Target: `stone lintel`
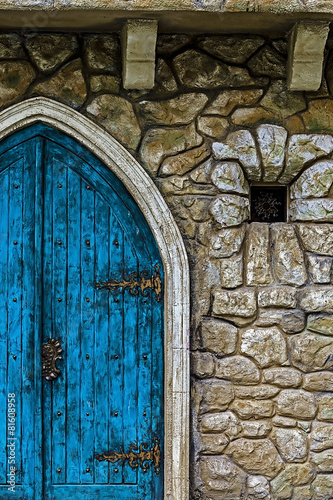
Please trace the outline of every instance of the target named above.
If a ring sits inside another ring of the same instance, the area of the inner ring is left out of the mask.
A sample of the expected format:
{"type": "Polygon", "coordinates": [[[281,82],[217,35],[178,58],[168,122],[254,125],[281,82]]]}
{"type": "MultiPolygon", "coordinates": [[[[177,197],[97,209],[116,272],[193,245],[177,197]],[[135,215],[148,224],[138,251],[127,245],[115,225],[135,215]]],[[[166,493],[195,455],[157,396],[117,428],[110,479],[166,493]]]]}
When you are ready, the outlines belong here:
{"type": "Polygon", "coordinates": [[[329,29],[329,22],[325,21],[300,21],[295,24],[290,34],[288,64],[288,86],[291,91],[317,91],[321,85],[323,66],[324,51],[329,29]]]}
{"type": "Polygon", "coordinates": [[[144,90],[153,88],[155,81],[155,58],[158,22],[156,20],[144,19],[139,19],[135,20],[127,20],[121,34],[123,73],[123,85],[125,89],[140,89],[144,90]]]}

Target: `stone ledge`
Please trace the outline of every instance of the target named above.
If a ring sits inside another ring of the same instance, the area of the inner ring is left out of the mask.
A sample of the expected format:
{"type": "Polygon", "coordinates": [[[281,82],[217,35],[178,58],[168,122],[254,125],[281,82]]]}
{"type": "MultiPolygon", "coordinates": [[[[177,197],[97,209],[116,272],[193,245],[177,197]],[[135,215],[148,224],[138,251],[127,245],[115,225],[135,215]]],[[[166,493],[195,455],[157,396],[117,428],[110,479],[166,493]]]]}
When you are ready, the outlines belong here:
{"type": "Polygon", "coordinates": [[[183,33],[191,30],[192,33],[260,33],[267,34],[288,32],[298,20],[333,20],[333,6],[331,1],[315,2],[308,0],[305,4],[298,0],[287,2],[283,0],[269,1],[263,0],[250,2],[243,0],[239,2],[236,0],[228,1],[223,5],[215,0],[208,0],[204,2],[165,0],[162,5],[159,0],[134,0],[130,2],[123,0],[112,2],[108,0],[98,0],[93,4],[88,0],[69,1],[65,0],[4,0],[0,1],[0,28],[41,28],[45,30],[52,29],[79,29],[89,31],[120,31],[124,24],[125,19],[145,18],[159,20],[159,33],[183,33]]]}

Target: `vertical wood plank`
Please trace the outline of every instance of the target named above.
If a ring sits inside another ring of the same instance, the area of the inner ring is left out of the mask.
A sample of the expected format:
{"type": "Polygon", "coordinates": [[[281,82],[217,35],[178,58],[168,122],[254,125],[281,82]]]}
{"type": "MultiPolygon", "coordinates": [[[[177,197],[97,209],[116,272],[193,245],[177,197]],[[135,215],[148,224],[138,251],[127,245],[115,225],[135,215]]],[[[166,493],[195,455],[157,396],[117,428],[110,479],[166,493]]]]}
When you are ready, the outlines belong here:
{"type": "Polygon", "coordinates": [[[81,202],[81,181],[77,174],[69,168],[68,175],[68,291],[68,307],[67,326],[68,324],[66,355],[67,377],[67,428],[66,449],[67,471],[67,482],[75,484],[80,483],[81,479],[81,416],[80,412],[81,390],[81,373],[80,366],[82,362],[81,351],[81,335],[82,329],[81,306],[81,244],[82,240],[81,233],[81,214],[80,210],[81,202]]]}
{"type": "Polygon", "coordinates": [[[95,281],[94,253],[95,249],[95,194],[90,185],[82,180],[81,185],[81,281],[81,326],[82,330],[81,343],[82,356],[81,361],[81,441],[81,482],[85,484],[93,483],[94,479],[93,473],[94,459],[94,437],[95,391],[94,382],[95,360],[95,340],[94,336],[95,330],[95,295],[94,285],[95,281]]]}
{"type": "MultiPolygon", "coordinates": [[[[142,296],[141,291],[138,297],[138,393],[138,418],[137,422],[138,430],[138,443],[147,443],[149,450],[152,446],[152,430],[151,426],[152,412],[152,358],[154,354],[152,351],[152,324],[153,292],[147,289],[146,296],[142,296]]],[[[153,472],[152,465],[150,462],[149,468],[145,474],[139,470],[139,478],[140,498],[147,500],[155,497],[151,497],[151,486],[153,478],[153,472]]],[[[140,271],[148,271],[148,276],[151,277],[151,263],[147,260],[142,258],[140,261],[140,271]]]]}
{"type": "MultiPolygon", "coordinates": [[[[16,453],[17,481],[21,485],[22,479],[22,392],[23,387],[22,372],[22,285],[23,263],[22,258],[23,254],[22,250],[23,246],[23,199],[22,195],[23,185],[23,161],[19,161],[10,167],[9,201],[9,235],[8,239],[9,245],[8,268],[8,380],[8,384],[7,388],[8,392],[16,394],[16,425],[15,436],[17,439],[16,453]]],[[[9,455],[9,450],[7,449],[7,462],[9,455]]]]}
{"type": "Polygon", "coordinates": [[[52,468],[52,478],[53,484],[64,484],[66,480],[66,396],[67,371],[64,365],[67,354],[66,349],[67,325],[66,321],[67,309],[67,232],[68,228],[67,219],[67,184],[68,170],[65,162],[60,162],[55,155],[52,147],[49,142],[46,158],[47,163],[46,168],[51,170],[50,175],[52,180],[53,213],[52,220],[44,222],[52,227],[52,243],[54,251],[51,281],[53,292],[52,298],[54,314],[51,337],[60,341],[63,351],[63,360],[58,360],[57,365],[62,374],[52,383],[52,448],[53,461],[52,468]]]}
{"type": "MultiPolygon", "coordinates": [[[[123,293],[118,291],[110,292],[101,290],[101,293],[107,294],[109,302],[109,338],[110,346],[108,368],[110,385],[110,410],[109,433],[109,441],[108,446],[109,450],[119,452],[124,449],[123,432],[123,426],[124,382],[123,377],[125,361],[124,358],[124,331],[123,310],[124,298],[123,293]]],[[[124,245],[124,234],[112,210],[110,216],[110,267],[107,274],[111,278],[121,277],[123,273],[124,245]]],[[[123,482],[123,470],[125,466],[120,461],[114,464],[110,464],[110,484],[119,484],[123,482]]]]}
{"type": "Polygon", "coordinates": [[[0,218],[0,291],[1,298],[0,303],[0,395],[0,409],[1,413],[0,424],[0,484],[6,484],[7,475],[7,455],[6,451],[7,439],[7,397],[8,393],[7,386],[7,353],[8,331],[8,321],[7,306],[8,302],[7,273],[7,266],[9,246],[8,230],[9,198],[9,169],[8,168],[0,173],[0,191],[2,194],[0,197],[0,212],[2,215],[0,218]]]}
{"type": "MultiPolygon", "coordinates": [[[[95,453],[98,454],[109,450],[109,439],[110,403],[110,374],[108,368],[108,361],[111,351],[110,337],[108,328],[109,306],[109,293],[101,290],[96,290],[95,297],[95,312],[96,316],[95,327],[95,407],[94,411],[95,425],[95,453]]],[[[96,195],[95,206],[95,278],[96,282],[100,279],[105,280],[109,275],[110,238],[112,240],[112,231],[109,231],[110,225],[110,209],[98,194],[96,195]]],[[[105,461],[101,462],[94,460],[95,482],[104,484],[108,484],[109,463],[105,461]]]]}
{"type": "MultiPolygon", "coordinates": [[[[42,336],[43,344],[47,343],[49,338],[53,338],[54,310],[54,288],[53,275],[55,247],[53,233],[53,213],[54,209],[53,188],[53,175],[52,164],[50,165],[50,160],[48,150],[48,144],[44,144],[47,155],[44,165],[43,186],[44,195],[43,226],[43,281],[42,285],[43,309],[43,329],[42,336]]],[[[53,455],[48,451],[52,449],[52,422],[53,400],[53,382],[43,379],[43,441],[45,453],[43,453],[44,461],[44,469],[45,491],[47,492],[53,481],[54,476],[53,471],[55,465],[53,459],[53,455]]],[[[64,477],[63,469],[60,474],[64,477]]]]}
{"type": "MultiPolygon", "coordinates": [[[[138,438],[139,438],[137,426],[138,416],[138,331],[138,296],[129,294],[129,290],[124,291],[124,307],[123,311],[124,325],[124,375],[123,384],[124,390],[122,415],[123,419],[123,437],[125,450],[128,450],[130,445],[135,444],[139,446],[138,438]]],[[[139,271],[139,262],[130,241],[125,236],[124,243],[124,269],[127,276],[131,273],[139,271]]],[[[135,484],[137,481],[137,471],[126,464],[123,471],[123,476],[125,484],[135,484]]]]}

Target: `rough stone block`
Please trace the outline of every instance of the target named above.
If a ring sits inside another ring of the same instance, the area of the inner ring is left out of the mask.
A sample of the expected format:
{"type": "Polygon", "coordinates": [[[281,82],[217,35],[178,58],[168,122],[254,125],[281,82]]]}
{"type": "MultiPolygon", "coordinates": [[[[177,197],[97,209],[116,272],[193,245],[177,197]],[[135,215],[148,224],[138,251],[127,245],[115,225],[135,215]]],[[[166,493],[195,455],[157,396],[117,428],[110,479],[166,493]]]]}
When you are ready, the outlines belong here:
{"type": "Polygon", "coordinates": [[[289,428],[293,428],[297,426],[297,421],[294,419],[288,417],[284,417],[277,415],[274,418],[273,416],[272,422],[275,427],[289,428]]]}
{"type": "Polygon", "coordinates": [[[218,259],[214,260],[214,264],[215,264],[219,271],[220,279],[220,285],[224,288],[235,288],[243,285],[243,257],[242,252],[241,254],[228,258],[222,259],[218,259]]]}
{"type": "Polygon", "coordinates": [[[273,441],[276,445],[278,449],[280,454],[285,461],[290,462],[301,462],[305,460],[307,456],[308,450],[308,442],[307,435],[299,429],[281,428],[274,428],[270,436],[273,441]]]}
{"type": "Polygon", "coordinates": [[[218,115],[227,116],[233,111],[236,106],[249,106],[255,104],[259,100],[263,93],[263,89],[239,90],[234,89],[232,90],[225,90],[219,94],[215,100],[206,108],[205,113],[211,115],[218,115]]]}
{"type": "MultiPolygon", "coordinates": [[[[73,56],[78,47],[77,40],[75,36],[67,34],[58,35],[54,34],[34,34],[28,36],[26,40],[26,47],[30,57],[42,73],[50,73],[58,68],[72,56],[73,56]]],[[[2,46],[2,38],[0,38],[0,51],[2,46]]],[[[19,53],[18,51],[17,58],[19,53]]]]}
{"type": "Polygon", "coordinates": [[[329,449],[321,452],[315,453],[311,453],[310,458],[311,463],[312,463],[317,467],[319,472],[322,472],[331,473],[333,469],[333,449],[329,449]]]}
{"type": "Polygon", "coordinates": [[[306,289],[300,294],[300,305],[302,309],[306,312],[324,312],[333,313],[333,286],[319,286],[306,289]]]}
{"type": "Polygon", "coordinates": [[[316,452],[325,450],[333,447],[333,424],[322,423],[318,423],[314,422],[311,434],[310,446],[310,450],[316,452]]]}
{"type": "Polygon", "coordinates": [[[205,494],[209,495],[205,498],[210,498],[216,500],[221,497],[225,500],[233,500],[237,498],[242,498],[245,491],[246,481],[247,475],[229,459],[223,456],[215,456],[213,457],[201,457],[199,464],[199,473],[204,485],[202,490],[204,495],[205,494]]]}
{"type": "Polygon", "coordinates": [[[229,438],[233,438],[237,436],[241,430],[239,424],[239,420],[233,412],[229,411],[226,411],[222,413],[208,413],[202,416],[201,421],[201,433],[219,433],[224,432],[229,438]]]}
{"type": "Polygon", "coordinates": [[[243,332],[241,342],[241,353],[251,357],[262,367],[266,367],[273,364],[283,364],[287,359],[287,354],[286,343],[282,333],[281,333],[277,327],[272,327],[270,328],[263,328],[249,329],[243,332]]]}
{"type": "Polygon", "coordinates": [[[119,36],[106,34],[98,34],[94,35],[86,35],[84,38],[84,57],[86,65],[90,70],[104,72],[110,72],[113,74],[118,74],[120,69],[120,45],[118,37],[119,36]]]}
{"type": "Polygon", "coordinates": [[[260,373],[256,365],[250,360],[245,357],[241,356],[232,356],[221,360],[217,360],[216,365],[216,377],[224,379],[229,380],[236,383],[240,383],[244,385],[251,385],[259,383],[260,373]]]}
{"type": "Polygon", "coordinates": [[[305,165],[314,160],[330,154],[333,150],[333,137],[326,134],[295,134],[289,139],[286,159],[287,161],[285,170],[279,181],[286,184],[290,182],[295,178],[305,165]]]}
{"type": "Polygon", "coordinates": [[[36,73],[32,65],[26,61],[4,61],[0,63],[0,107],[7,105],[24,95],[30,85],[34,80],[36,76],[36,73]],[[11,83],[15,81],[15,84],[11,83]]]}
{"type": "Polygon", "coordinates": [[[333,160],[326,160],[324,161],[319,161],[304,171],[294,184],[291,186],[290,195],[291,199],[304,199],[312,197],[317,197],[322,198],[328,196],[331,187],[333,182],[333,160]]]}
{"type": "Polygon", "coordinates": [[[185,125],[190,123],[202,110],[207,102],[208,99],[206,95],[201,93],[186,93],[171,99],[158,101],[143,100],[139,104],[139,111],[146,123],[156,125],[185,125]]]}
{"type": "Polygon", "coordinates": [[[186,87],[190,89],[212,89],[220,87],[223,85],[228,87],[257,86],[263,80],[254,79],[250,76],[247,69],[227,65],[213,58],[194,49],[190,49],[174,57],[173,64],[178,77],[181,83],[186,87]]]}
{"type": "Polygon", "coordinates": [[[218,162],[213,168],[211,174],[212,183],[222,192],[233,192],[239,194],[249,194],[249,188],[248,183],[245,178],[242,169],[238,163],[229,161],[230,162],[218,162]]]}
{"type": "Polygon", "coordinates": [[[276,397],[277,411],[279,415],[290,417],[298,419],[311,419],[315,416],[317,409],[317,405],[315,397],[310,393],[303,390],[290,389],[286,389],[281,391],[279,395],[276,397]]]}
{"type": "Polygon", "coordinates": [[[259,500],[257,499],[266,500],[271,500],[270,491],[270,486],[268,480],[264,476],[256,475],[253,476],[249,475],[247,479],[247,500],[259,500]]]}
{"type": "Polygon", "coordinates": [[[222,411],[226,410],[229,404],[234,398],[234,390],[233,385],[231,382],[214,379],[210,379],[208,380],[203,380],[197,381],[194,385],[195,393],[193,397],[193,404],[199,409],[200,413],[206,413],[209,411],[222,411]]]}
{"type": "Polygon", "coordinates": [[[318,372],[304,375],[303,380],[303,388],[309,391],[317,392],[328,391],[333,392],[333,373],[328,371],[324,371],[322,372],[318,372]]]}
{"type": "Polygon", "coordinates": [[[261,172],[260,163],[254,139],[251,133],[245,129],[229,134],[225,141],[220,143],[213,143],[212,147],[214,158],[219,160],[232,159],[239,160],[246,172],[249,179],[252,180],[260,180],[261,176],[261,172]]]}
{"type": "Polygon", "coordinates": [[[199,443],[200,453],[206,455],[216,455],[221,454],[229,443],[229,439],[223,434],[201,434],[200,437],[200,445],[199,443]]]}
{"type": "Polygon", "coordinates": [[[321,284],[330,284],[332,277],[332,258],[314,255],[308,255],[309,273],[310,278],[314,283],[321,284]]]}
{"type": "Polygon", "coordinates": [[[229,323],[224,321],[212,318],[204,318],[201,323],[200,336],[200,344],[203,349],[221,355],[231,354],[235,352],[238,338],[238,329],[229,323]]]}
{"type": "Polygon", "coordinates": [[[282,127],[274,125],[266,124],[258,127],[257,132],[258,141],[261,152],[263,164],[264,172],[263,180],[266,182],[274,182],[279,176],[283,168],[284,163],[285,149],[287,138],[287,131],[282,127]]]}
{"type": "MultiPolygon", "coordinates": [[[[319,399],[319,409],[317,419],[321,421],[324,421],[333,422],[333,395],[331,394],[327,394],[325,395],[321,395],[319,399]]],[[[332,388],[333,384],[333,378],[331,373],[331,393],[333,390],[332,388]]]]}
{"type": "Polygon", "coordinates": [[[296,288],[276,286],[274,287],[270,287],[259,290],[258,295],[258,303],[259,307],[276,307],[295,308],[297,304],[296,288]]]}
{"type": "Polygon", "coordinates": [[[270,267],[269,242],[269,224],[253,223],[248,227],[248,231],[246,249],[246,281],[248,285],[253,285],[268,284],[272,282],[272,277],[270,267]]]}
{"type": "Polygon", "coordinates": [[[211,205],[210,212],[216,222],[221,228],[226,227],[236,226],[249,219],[249,202],[248,198],[241,197],[237,195],[229,194],[225,194],[223,195],[219,195],[211,205]]]}
{"type": "Polygon", "coordinates": [[[245,420],[247,419],[256,418],[256,419],[272,417],[274,413],[274,406],[272,401],[268,400],[262,400],[264,401],[256,400],[247,400],[241,399],[239,400],[234,400],[232,404],[230,405],[230,409],[240,418],[245,420]]]}
{"type": "Polygon", "coordinates": [[[197,377],[202,378],[211,377],[214,373],[214,357],[212,354],[208,353],[195,352],[191,354],[191,373],[197,377]]]}
{"type": "Polygon", "coordinates": [[[87,112],[96,118],[98,122],[102,125],[117,139],[125,146],[131,149],[136,149],[141,138],[141,130],[131,103],[121,97],[109,94],[105,94],[95,97],[87,108],[87,112]]]}
{"type": "Polygon", "coordinates": [[[152,175],[156,174],[160,164],[164,158],[175,154],[201,145],[202,141],[202,137],[197,133],[194,125],[191,124],[185,127],[159,128],[149,129],[143,139],[140,151],[141,160],[143,164],[152,175]]]}
{"type": "Polygon", "coordinates": [[[235,291],[225,291],[227,290],[216,291],[214,295],[213,310],[213,314],[218,315],[234,315],[244,317],[252,317],[256,311],[256,303],[255,290],[243,288],[235,291]]]}
{"type": "Polygon", "coordinates": [[[333,256],[333,224],[313,224],[309,223],[307,224],[300,224],[294,225],[297,229],[299,235],[306,250],[320,255],[324,255],[333,256]]]}
{"type": "Polygon", "coordinates": [[[257,438],[261,438],[266,437],[270,432],[272,428],[271,420],[249,420],[240,422],[242,430],[242,437],[257,438]]]}
{"type": "Polygon", "coordinates": [[[270,384],[274,384],[278,386],[287,388],[292,387],[299,387],[302,382],[302,373],[292,368],[282,367],[277,368],[268,368],[263,371],[263,377],[264,381],[270,384]]]}
{"type": "Polygon", "coordinates": [[[199,242],[205,245],[209,248],[209,254],[212,258],[216,257],[217,258],[229,257],[238,252],[241,248],[245,237],[246,225],[244,224],[238,227],[225,228],[218,231],[214,231],[210,222],[205,224],[202,224],[199,230],[198,238],[199,242]]]}
{"type": "Polygon", "coordinates": [[[276,223],[271,225],[272,249],[272,264],[276,277],[281,284],[297,285],[299,286],[304,284],[307,278],[306,270],[304,261],[304,257],[293,227],[284,223],[276,223]]]}
{"type": "Polygon", "coordinates": [[[247,399],[251,399],[260,400],[269,399],[277,395],[280,389],[271,385],[266,385],[262,385],[252,386],[247,386],[235,385],[234,389],[236,398],[247,399]]]}
{"type": "Polygon", "coordinates": [[[261,439],[253,440],[244,438],[240,438],[229,444],[225,451],[225,452],[233,461],[247,472],[251,474],[262,474],[270,478],[275,477],[282,467],[283,463],[275,447],[271,441],[267,439],[261,439]]]}
{"type": "Polygon", "coordinates": [[[200,116],[197,121],[198,131],[203,134],[216,140],[221,140],[229,128],[229,124],[227,120],[218,116],[200,116]]]}
{"type": "Polygon", "coordinates": [[[294,200],[290,203],[290,207],[289,212],[291,221],[318,221],[322,222],[329,221],[333,222],[333,199],[329,198],[323,198],[321,199],[299,200],[294,200]]]}
{"type": "Polygon", "coordinates": [[[325,335],[333,336],[333,315],[327,314],[309,314],[307,322],[307,328],[312,331],[325,335]]]}
{"type": "Polygon", "coordinates": [[[290,341],[291,359],[294,366],[306,372],[329,370],[333,365],[332,351],[333,347],[333,339],[329,337],[306,331],[306,332],[294,336],[290,341]]]}
{"type": "Polygon", "coordinates": [[[303,330],[305,326],[305,314],[303,311],[283,309],[278,309],[266,308],[264,309],[259,309],[259,314],[256,322],[256,326],[270,326],[275,324],[279,325],[282,330],[286,333],[297,333],[303,330]]]}

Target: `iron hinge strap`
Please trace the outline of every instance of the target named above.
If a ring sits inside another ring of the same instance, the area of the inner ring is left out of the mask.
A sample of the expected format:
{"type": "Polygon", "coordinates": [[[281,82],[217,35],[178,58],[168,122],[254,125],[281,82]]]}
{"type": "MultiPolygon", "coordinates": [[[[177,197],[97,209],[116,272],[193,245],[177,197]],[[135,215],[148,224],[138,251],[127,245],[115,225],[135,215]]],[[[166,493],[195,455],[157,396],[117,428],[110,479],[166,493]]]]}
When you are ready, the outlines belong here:
{"type": "Polygon", "coordinates": [[[160,441],[156,436],[153,441],[153,445],[150,450],[144,449],[148,447],[148,443],[143,443],[139,445],[139,449],[137,445],[131,445],[128,453],[121,451],[120,453],[116,452],[112,452],[103,454],[97,454],[95,458],[99,461],[107,461],[113,463],[120,461],[124,463],[128,461],[129,465],[134,469],[140,466],[144,473],[149,469],[149,462],[152,462],[154,466],[154,472],[159,475],[160,469],[161,454],[159,444],[160,441]]]}
{"type": "Polygon", "coordinates": [[[100,281],[95,284],[97,289],[101,289],[116,290],[129,288],[130,295],[137,295],[141,290],[141,295],[145,297],[148,296],[148,289],[152,289],[155,293],[155,297],[156,301],[160,302],[162,295],[162,282],[160,272],[160,266],[156,264],[155,269],[155,274],[148,278],[149,272],[145,270],[140,272],[141,273],[134,272],[130,274],[127,280],[124,276],[122,280],[111,279],[107,281],[100,281]]]}

